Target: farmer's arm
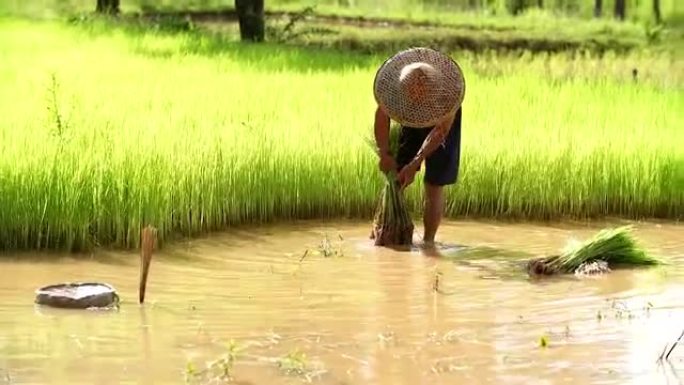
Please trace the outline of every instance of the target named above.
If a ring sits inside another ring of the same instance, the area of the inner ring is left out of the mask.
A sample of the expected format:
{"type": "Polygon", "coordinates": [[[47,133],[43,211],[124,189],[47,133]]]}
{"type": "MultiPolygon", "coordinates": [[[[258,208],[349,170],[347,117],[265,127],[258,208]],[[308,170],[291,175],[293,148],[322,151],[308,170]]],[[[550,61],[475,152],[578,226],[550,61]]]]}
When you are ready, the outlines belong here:
{"type": "Polygon", "coordinates": [[[438,146],[442,144],[449,133],[456,115],[455,113],[449,116],[436,125],[434,129],[429,133],[413,160],[416,164],[420,164],[436,150],[438,146]]]}
{"type": "Polygon", "coordinates": [[[385,155],[389,155],[389,129],[390,123],[389,116],[378,106],[375,113],[374,132],[376,142],[380,156],[385,155]]]}

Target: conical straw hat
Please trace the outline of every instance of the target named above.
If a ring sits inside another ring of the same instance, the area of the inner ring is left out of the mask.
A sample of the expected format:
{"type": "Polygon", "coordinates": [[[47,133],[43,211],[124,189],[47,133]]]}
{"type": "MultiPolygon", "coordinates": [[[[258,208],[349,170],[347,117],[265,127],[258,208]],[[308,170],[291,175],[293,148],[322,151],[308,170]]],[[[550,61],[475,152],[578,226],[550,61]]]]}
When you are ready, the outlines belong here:
{"type": "Polygon", "coordinates": [[[374,82],[374,94],[376,101],[387,113],[394,120],[405,126],[420,128],[425,128],[434,126],[447,115],[456,111],[462,104],[465,92],[465,81],[461,68],[449,57],[432,49],[419,47],[404,50],[387,59],[377,71],[374,82]]]}

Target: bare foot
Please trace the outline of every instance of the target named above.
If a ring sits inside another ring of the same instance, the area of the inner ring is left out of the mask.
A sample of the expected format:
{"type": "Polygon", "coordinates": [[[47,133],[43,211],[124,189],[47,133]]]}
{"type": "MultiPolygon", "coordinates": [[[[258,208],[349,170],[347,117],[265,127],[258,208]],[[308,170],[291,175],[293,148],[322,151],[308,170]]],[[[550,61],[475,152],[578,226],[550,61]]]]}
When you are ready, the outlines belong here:
{"type": "Polygon", "coordinates": [[[423,250],[435,250],[436,248],[435,242],[433,241],[423,241],[417,244],[418,248],[422,249],[423,250]]]}
{"type": "Polygon", "coordinates": [[[439,249],[436,245],[434,241],[422,241],[418,246],[418,247],[423,255],[429,257],[442,257],[442,255],[439,251],[439,249]]]}

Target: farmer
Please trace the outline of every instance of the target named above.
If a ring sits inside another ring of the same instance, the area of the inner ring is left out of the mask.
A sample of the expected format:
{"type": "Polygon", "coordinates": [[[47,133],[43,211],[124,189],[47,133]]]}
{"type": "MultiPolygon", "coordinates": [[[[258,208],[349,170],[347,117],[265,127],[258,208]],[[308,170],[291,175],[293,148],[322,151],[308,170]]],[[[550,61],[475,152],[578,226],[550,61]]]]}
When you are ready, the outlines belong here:
{"type": "Polygon", "coordinates": [[[374,131],[380,159],[379,168],[386,173],[393,169],[397,171],[402,190],[412,183],[423,162],[425,162],[424,184],[425,188],[425,210],[423,214],[424,230],[423,241],[425,247],[433,246],[445,205],[444,186],[456,184],[460,164],[461,108],[465,91],[464,77],[458,65],[446,55],[428,48],[413,48],[398,53],[383,63],[377,72],[374,83],[374,96],[378,106],[375,113],[374,131]],[[389,152],[389,136],[390,118],[401,124],[398,154],[395,160],[389,152]]]}

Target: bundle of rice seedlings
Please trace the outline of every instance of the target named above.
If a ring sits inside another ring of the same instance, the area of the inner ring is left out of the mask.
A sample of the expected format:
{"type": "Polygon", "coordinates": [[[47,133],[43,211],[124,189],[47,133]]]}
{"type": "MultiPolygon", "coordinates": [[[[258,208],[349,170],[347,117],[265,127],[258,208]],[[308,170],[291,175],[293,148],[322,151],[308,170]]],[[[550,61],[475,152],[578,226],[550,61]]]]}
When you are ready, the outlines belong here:
{"type": "Polygon", "coordinates": [[[396,172],[391,172],[386,175],[386,183],[376,210],[371,237],[373,239],[376,246],[388,246],[392,245],[403,246],[412,244],[412,238],[414,227],[410,214],[396,177],[396,172]]]}
{"type": "MultiPolygon", "coordinates": [[[[375,246],[404,246],[411,245],[414,227],[406,201],[399,184],[396,169],[385,174],[385,185],[376,208],[370,239],[374,239],[375,246]]],[[[398,148],[399,128],[395,125],[390,127],[390,152],[395,158],[398,148]]],[[[368,142],[375,150],[375,144],[374,140],[368,138],[368,142]]]]}
{"type": "Polygon", "coordinates": [[[648,254],[645,250],[638,245],[631,233],[631,226],[624,226],[616,228],[601,230],[593,237],[583,242],[571,242],[562,250],[561,254],[530,261],[527,268],[531,273],[539,275],[575,273],[580,267],[600,261],[605,262],[605,267],[626,266],[648,266],[663,264],[661,260],[648,254]]]}

